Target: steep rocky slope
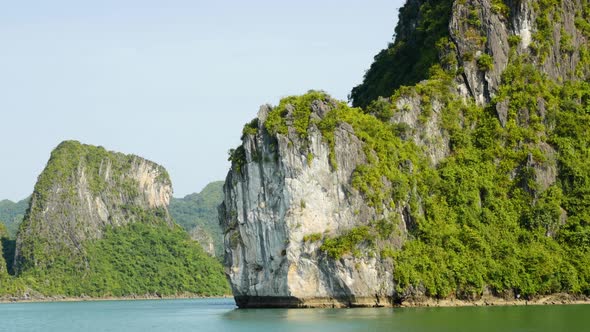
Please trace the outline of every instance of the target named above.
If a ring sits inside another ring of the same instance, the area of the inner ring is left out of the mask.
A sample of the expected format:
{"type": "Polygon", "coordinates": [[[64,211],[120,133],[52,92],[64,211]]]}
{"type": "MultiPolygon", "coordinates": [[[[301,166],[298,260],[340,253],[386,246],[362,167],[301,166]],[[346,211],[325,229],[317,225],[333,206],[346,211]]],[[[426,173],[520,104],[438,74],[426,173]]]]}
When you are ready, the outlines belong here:
{"type": "Polygon", "coordinates": [[[380,96],[389,97],[401,85],[412,85],[430,77],[431,66],[439,64],[448,69],[457,70],[457,81],[460,94],[473,99],[480,105],[487,103],[497,94],[502,74],[512,59],[524,56],[552,80],[569,80],[589,76],[586,66],[588,54],[588,2],[584,0],[544,0],[540,1],[478,0],[452,1],[409,0],[400,10],[395,42],[378,54],[365,76],[364,82],[352,90],[351,97],[354,106],[366,107],[380,96]]]}
{"type": "MultiPolygon", "coordinates": [[[[226,233],[225,238],[229,274],[238,306],[291,306],[348,302],[350,294],[357,294],[356,302],[373,304],[393,291],[389,268],[375,259],[357,259],[333,260],[318,249],[321,237],[336,235],[351,229],[361,223],[369,223],[385,214],[369,204],[351,183],[352,174],[358,166],[366,163],[366,156],[360,139],[355,136],[353,128],[345,123],[337,125],[334,129],[331,143],[324,140],[318,124],[305,125],[305,137],[293,127],[283,127],[280,134],[267,130],[278,111],[265,106],[261,108],[257,119],[246,131],[243,145],[232,155],[234,166],[226,181],[224,203],[219,210],[226,233]]],[[[336,108],[345,106],[319,93],[311,93],[306,100],[309,119],[329,121],[325,116],[336,108]]],[[[292,104],[284,103],[287,122],[295,121],[292,104]]],[[[402,229],[405,224],[398,222],[402,229]]]]}
{"type": "Polygon", "coordinates": [[[17,268],[38,267],[51,263],[52,256],[67,253],[77,254],[83,251],[82,242],[89,240],[100,238],[108,226],[120,226],[149,217],[155,222],[162,222],[173,225],[167,209],[172,192],[171,182],[165,169],[158,165],[139,157],[109,152],[103,148],[84,145],[74,141],[67,141],[60,144],[52,153],[46,168],[40,175],[30,202],[30,208],[21,225],[17,239],[16,258],[17,268]]]}
{"type": "Polygon", "coordinates": [[[351,92],[354,109],[319,92],[283,99],[277,107],[262,106],[257,118],[245,126],[241,146],[231,152],[232,167],[224,184],[225,201],[220,207],[220,221],[224,229],[226,271],[239,307],[384,306],[424,298],[478,299],[484,296],[533,298],[538,295],[562,292],[575,296],[590,296],[590,227],[588,195],[590,191],[590,170],[585,162],[590,154],[590,100],[589,3],[584,0],[503,1],[495,0],[428,1],[409,0],[401,11],[394,44],[377,55],[362,84],[351,92]]]}
{"type": "MultiPolygon", "coordinates": [[[[223,255],[221,230],[218,221],[217,206],[222,202],[222,191],[223,181],[217,181],[209,184],[200,192],[187,195],[182,198],[171,197],[169,207],[169,212],[174,221],[190,233],[192,238],[201,244],[205,251],[213,255],[223,255]]],[[[5,223],[8,233],[8,237],[12,239],[16,238],[16,233],[21,222],[29,205],[30,197],[17,202],[13,202],[9,200],[0,201],[0,223],[5,223]]]]}
{"type": "MultiPolygon", "coordinates": [[[[159,165],[137,156],[107,151],[103,148],[66,140],[56,147],[35,186],[28,210],[20,227],[16,242],[14,285],[21,285],[20,292],[32,292],[47,295],[97,296],[114,295],[170,295],[191,293],[220,295],[226,293],[227,283],[223,280],[219,263],[204,252],[169,216],[168,205],[173,191],[166,169],[159,165]]],[[[0,294],[7,290],[0,288],[0,294]]]]}

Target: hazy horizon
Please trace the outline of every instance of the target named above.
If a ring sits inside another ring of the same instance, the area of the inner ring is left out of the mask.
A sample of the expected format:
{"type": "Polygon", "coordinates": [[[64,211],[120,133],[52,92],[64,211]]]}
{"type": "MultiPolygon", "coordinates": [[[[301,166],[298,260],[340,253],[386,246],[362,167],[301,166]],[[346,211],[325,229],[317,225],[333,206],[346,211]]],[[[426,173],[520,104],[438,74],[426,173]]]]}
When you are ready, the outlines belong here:
{"type": "Polygon", "coordinates": [[[0,103],[4,120],[1,131],[3,161],[0,165],[0,199],[20,200],[31,194],[38,175],[44,167],[52,149],[62,141],[72,139],[86,144],[99,145],[109,150],[142,156],[166,167],[172,178],[175,198],[201,191],[206,184],[224,179],[230,166],[226,152],[239,144],[242,126],[256,116],[259,106],[268,103],[277,105],[281,97],[304,93],[311,89],[324,90],[336,98],[345,100],[352,87],[360,83],[374,56],[392,40],[398,10],[404,1],[337,1],[281,3],[261,0],[251,2],[223,1],[212,3],[178,0],[163,3],[156,1],[106,1],[84,4],[71,0],[60,0],[51,2],[29,1],[5,3],[0,7],[0,41],[4,44],[0,57],[0,88],[3,93],[0,103]]]}

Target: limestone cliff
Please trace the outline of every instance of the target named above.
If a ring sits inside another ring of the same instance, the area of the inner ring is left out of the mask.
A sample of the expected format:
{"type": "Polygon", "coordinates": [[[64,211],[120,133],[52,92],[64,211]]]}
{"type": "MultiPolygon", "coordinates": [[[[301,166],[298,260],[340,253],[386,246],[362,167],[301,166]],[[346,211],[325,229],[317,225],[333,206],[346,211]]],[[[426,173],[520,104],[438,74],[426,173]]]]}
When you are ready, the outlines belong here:
{"type": "MultiPolygon", "coordinates": [[[[260,109],[257,120],[246,129],[243,144],[232,156],[233,166],[224,185],[225,201],[220,207],[220,219],[225,232],[226,258],[227,272],[239,307],[272,306],[302,307],[307,306],[375,306],[390,305],[394,286],[391,280],[391,265],[375,256],[355,255],[349,252],[339,259],[332,259],[327,251],[320,250],[322,239],[357,232],[359,226],[388,217],[396,222],[390,226],[400,231],[388,241],[399,244],[403,241],[406,225],[410,221],[403,207],[375,207],[370,204],[353,183],[353,173],[359,166],[367,163],[365,143],[355,135],[353,127],[346,123],[337,124],[331,133],[324,133],[319,129],[340,104],[323,94],[311,93],[308,108],[310,122],[304,139],[292,124],[298,121],[297,110],[287,103],[285,119],[289,125],[286,134],[269,133],[269,114],[276,115],[277,111],[265,105],[260,109]],[[326,140],[326,135],[332,136],[332,144],[326,140]]],[[[366,246],[359,241],[359,250],[366,246]]]]}
{"type": "Polygon", "coordinates": [[[379,96],[388,97],[401,85],[412,85],[429,78],[431,66],[438,64],[444,67],[456,69],[459,93],[475,100],[480,106],[489,103],[497,93],[502,74],[509,62],[515,55],[524,56],[544,73],[556,81],[570,80],[579,77],[586,77],[590,74],[584,64],[588,55],[588,2],[584,0],[535,1],[531,0],[514,1],[510,0],[478,0],[454,1],[408,0],[401,9],[394,42],[375,57],[375,61],[365,75],[365,81],[353,89],[350,97],[354,106],[366,107],[379,96]]]}
{"type": "Polygon", "coordinates": [[[581,30],[576,27],[576,20],[584,19],[581,15],[585,5],[582,0],[542,1],[517,1],[472,0],[468,1],[456,1],[453,6],[453,13],[449,29],[451,38],[456,51],[458,65],[463,68],[462,82],[472,98],[482,105],[491,101],[498,91],[502,74],[508,65],[512,50],[517,55],[531,55],[530,60],[552,79],[563,81],[575,78],[581,56],[588,41],[581,30]]]}
{"type": "Polygon", "coordinates": [[[18,271],[31,267],[40,268],[51,264],[56,257],[84,255],[84,241],[101,238],[106,228],[122,226],[136,221],[173,224],[167,209],[172,192],[171,182],[165,169],[157,164],[136,156],[106,151],[104,148],[81,144],[75,141],[64,141],[52,153],[46,167],[39,177],[32,196],[29,209],[21,225],[18,233],[15,260],[18,271]]]}
{"type": "Polygon", "coordinates": [[[590,67],[590,8],[587,0],[530,1],[474,0],[449,1],[409,0],[401,10],[395,42],[377,55],[362,84],[350,93],[354,109],[319,92],[283,99],[277,107],[262,106],[257,118],[244,128],[241,146],[231,152],[232,167],[226,179],[219,219],[224,230],[226,271],[239,307],[265,307],[386,306],[412,299],[429,298],[477,299],[486,296],[529,298],[552,293],[590,294],[590,274],[583,268],[590,258],[590,205],[586,198],[590,189],[590,170],[585,162],[589,153],[590,67]]]}

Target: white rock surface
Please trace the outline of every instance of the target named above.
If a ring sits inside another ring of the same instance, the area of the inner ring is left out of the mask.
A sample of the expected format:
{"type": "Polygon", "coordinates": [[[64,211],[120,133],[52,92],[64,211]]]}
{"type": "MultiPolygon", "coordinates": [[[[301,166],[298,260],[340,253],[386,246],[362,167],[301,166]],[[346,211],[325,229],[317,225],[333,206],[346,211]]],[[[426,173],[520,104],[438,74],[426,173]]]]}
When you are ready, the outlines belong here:
{"type": "Polygon", "coordinates": [[[239,306],[246,307],[269,306],[287,307],[358,306],[388,305],[394,289],[391,273],[391,262],[382,263],[380,259],[366,255],[359,257],[347,255],[338,260],[331,259],[319,249],[321,242],[303,241],[304,236],[317,233],[332,236],[379,218],[373,208],[368,207],[358,191],[351,186],[352,173],[358,165],[364,163],[363,143],[356,137],[349,124],[341,124],[335,131],[335,154],[338,167],[334,171],[330,164],[330,147],[323,139],[319,130],[313,126],[309,129],[308,145],[295,134],[271,136],[263,129],[268,107],[263,107],[260,112],[258,134],[245,136],[243,142],[247,163],[239,167],[233,167],[228,175],[224,188],[225,199],[220,208],[220,219],[225,233],[226,261],[227,273],[239,306]]]}

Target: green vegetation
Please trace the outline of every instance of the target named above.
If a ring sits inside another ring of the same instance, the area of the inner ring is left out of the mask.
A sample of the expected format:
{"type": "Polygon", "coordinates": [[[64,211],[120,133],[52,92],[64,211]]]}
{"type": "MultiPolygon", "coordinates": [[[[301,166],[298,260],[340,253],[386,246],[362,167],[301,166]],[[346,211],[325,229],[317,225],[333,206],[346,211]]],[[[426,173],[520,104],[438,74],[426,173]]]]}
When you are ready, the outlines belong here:
{"type": "Polygon", "coordinates": [[[590,0],[582,0],[582,10],[576,13],[575,23],[577,28],[588,38],[590,38],[590,0]]]}
{"type": "Polygon", "coordinates": [[[267,120],[264,124],[269,133],[273,135],[278,134],[286,135],[288,131],[286,120],[287,115],[291,112],[290,117],[293,122],[293,127],[296,132],[302,139],[306,139],[310,122],[311,106],[314,101],[329,101],[327,94],[321,91],[315,91],[311,90],[306,94],[302,96],[295,96],[284,98],[282,99],[277,107],[273,108],[271,112],[269,112],[267,120]]]}
{"type": "Polygon", "coordinates": [[[24,217],[24,215],[29,204],[30,198],[26,198],[15,203],[9,200],[0,201],[0,223],[4,223],[7,229],[8,237],[14,239],[16,235],[18,228],[24,217]]]}
{"type": "Polygon", "coordinates": [[[356,134],[364,143],[364,150],[367,157],[367,164],[359,166],[354,172],[352,182],[353,186],[365,195],[370,205],[381,211],[394,194],[404,195],[409,189],[411,173],[408,168],[406,161],[414,160],[416,164],[421,164],[416,153],[417,149],[413,143],[408,143],[395,136],[395,130],[394,125],[382,122],[373,116],[365,114],[359,109],[351,109],[342,104],[339,108],[330,113],[319,125],[326,140],[333,146],[333,131],[340,120],[352,124],[356,134]],[[393,186],[386,186],[382,180],[384,176],[393,186]]]}
{"type": "Polygon", "coordinates": [[[511,48],[513,48],[517,46],[522,42],[522,38],[518,35],[512,35],[508,37],[508,41],[511,48]]]}
{"type": "Polygon", "coordinates": [[[371,102],[381,96],[389,96],[393,94],[394,90],[403,85],[413,85],[422,80],[429,78],[430,68],[439,62],[437,44],[449,36],[448,27],[454,1],[450,0],[437,1],[433,0],[407,2],[400,10],[399,21],[395,32],[396,36],[395,42],[375,56],[374,62],[365,74],[363,83],[353,88],[350,96],[353,106],[366,108],[371,102]],[[416,25],[416,29],[408,28],[416,25]]]}
{"type": "MultiPolygon", "coordinates": [[[[101,296],[156,295],[179,295],[187,293],[205,295],[221,295],[230,293],[220,263],[205,253],[200,246],[189,238],[187,233],[179,228],[170,228],[162,223],[153,225],[137,222],[121,227],[107,228],[103,238],[85,243],[83,249],[85,253],[84,257],[79,256],[71,259],[64,256],[56,257],[51,266],[44,269],[29,269],[10,282],[25,285],[29,288],[44,295],[89,296],[101,296]]],[[[9,295],[15,292],[2,288],[0,293],[9,295]]]]}
{"type": "Polygon", "coordinates": [[[491,8],[493,12],[505,18],[508,18],[510,13],[510,9],[506,3],[505,4],[505,0],[491,0],[492,4],[491,8]]]}
{"type": "Polygon", "coordinates": [[[533,42],[531,48],[535,55],[543,62],[544,62],[549,53],[554,41],[553,36],[553,32],[554,22],[558,22],[562,20],[561,15],[561,10],[559,7],[561,0],[541,0],[532,2],[534,9],[538,14],[535,22],[537,30],[533,35],[533,42]]]}
{"type": "MultiPolygon", "coordinates": [[[[0,241],[0,253],[3,253],[0,257],[0,280],[6,277],[8,272],[7,269],[6,258],[4,247],[4,241],[0,241]]],[[[8,236],[6,228],[3,223],[0,223],[0,240],[3,240],[8,236]]]]}
{"type": "Polygon", "coordinates": [[[339,236],[333,238],[329,238],[324,241],[319,249],[327,253],[327,255],[333,259],[337,259],[346,253],[351,253],[356,256],[360,256],[360,251],[358,251],[357,246],[363,242],[371,244],[372,242],[370,235],[370,229],[366,226],[360,226],[352,229],[339,236]]]}
{"type": "MultiPolygon", "coordinates": [[[[306,242],[323,240],[321,250],[335,260],[345,254],[362,255],[365,251],[395,261],[394,277],[400,295],[422,286],[428,296],[470,298],[480,296],[487,287],[497,294],[517,293],[526,297],[557,292],[590,295],[590,175],[587,161],[590,156],[590,137],[586,134],[590,123],[590,83],[581,81],[559,85],[551,81],[525,59],[515,58],[505,71],[502,85],[495,100],[483,109],[451,93],[452,77],[439,68],[433,67],[430,80],[410,88],[399,89],[388,101],[378,100],[371,104],[372,115],[320,94],[320,99],[334,106],[322,120],[314,120],[300,107],[308,107],[317,93],[283,99],[282,104],[295,105],[291,114],[300,114],[298,134],[304,138],[303,125],[314,124],[321,130],[324,140],[333,147],[333,132],[340,122],[352,124],[356,136],[364,142],[367,164],[359,166],[353,175],[352,183],[378,211],[402,205],[408,206],[416,226],[409,234],[410,238],[401,250],[386,246],[396,224],[384,221],[362,225],[335,237],[323,237],[317,233],[303,237],[306,242]],[[421,99],[423,119],[429,119],[434,99],[443,105],[440,115],[442,129],[449,135],[451,154],[434,168],[420,148],[404,138],[403,131],[396,125],[380,120],[380,114],[399,112],[394,106],[400,97],[413,97],[421,99]],[[559,175],[556,182],[543,187],[543,169],[555,168],[559,175]],[[496,114],[496,103],[508,102],[507,122],[502,126],[496,114]]],[[[272,128],[284,128],[286,114],[278,112],[272,128]]],[[[273,132],[279,134],[286,129],[278,129],[273,132]]]]}
{"type": "Polygon", "coordinates": [[[15,250],[16,241],[11,237],[7,229],[1,221],[0,224],[0,253],[2,254],[0,258],[0,275],[4,273],[14,274],[13,265],[15,250]]]}
{"type": "Polygon", "coordinates": [[[487,54],[482,54],[482,55],[478,57],[477,61],[478,69],[481,71],[489,71],[493,69],[493,57],[487,54]]]}
{"type": "Polygon", "coordinates": [[[322,240],[323,236],[321,233],[311,233],[313,234],[308,234],[303,237],[303,241],[306,242],[316,242],[322,240]]]}
{"type": "Polygon", "coordinates": [[[239,173],[241,169],[246,163],[246,154],[245,150],[243,146],[240,146],[235,149],[230,149],[228,152],[228,159],[231,163],[233,168],[239,173]]]}
{"type": "Polygon", "coordinates": [[[480,28],[482,24],[479,15],[479,10],[475,8],[472,8],[469,12],[469,14],[466,21],[467,21],[468,24],[475,28],[480,28]]]}
{"type": "Polygon", "coordinates": [[[560,47],[561,53],[565,53],[570,54],[574,52],[575,48],[572,40],[572,36],[570,36],[562,27],[561,32],[560,47]]]}
{"type": "Polygon", "coordinates": [[[245,136],[250,135],[254,135],[257,133],[258,129],[258,118],[255,118],[249,123],[244,126],[242,134],[242,140],[245,136]]]}
{"type": "MultiPolygon", "coordinates": [[[[107,151],[101,147],[95,147],[68,140],[59,145],[53,152],[45,169],[38,179],[27,214],[20,226],[18,254],[15,258],[15,241],[10,239],[0,230],[3,258],[0,262],[0,296],[46,295],[87,296],[179,295],[183,294],[220,295],[230,293],[220,262],[204,252],[200,245],[191,239],[186,231],[171,222],[167,209],[147,202],[136,176],[143,171],[142,165],[149,166],[145,170],[154,176],[155,185],[170,186],[170,180],[164,168],[141,158],[107,151]],[[108,215],[106,225],[104,216],[97,220],[95,213],[108,215]]],[[[191,204],[177,204],[179,212],[177,216],[187,226],[201,223],[197,218],[189,218],[189,214],[211,214],[220,199],[220,183],[214,183],[194,199],[207,206],[202,210],[194,211],[187,207],[191,204]]],[[[211,220],[201,222],[212,224],[211,220]]]]}
{"type": "MultiPolygon", "coordinates": [[[[77,175],[78,170],[83,167],[87,173],[88,185],[93,194],[98,195],[104,192],[108,185],[103,172],[106,172],[110,165],[109,174],[111,181],[121,185],[109,189],[120,192],[110,192],[111,195],[122,195],[133,197],[138,195],[135,189],[137,185],[133,179],[122,177],[139,157],[132,155],[128,155],[108,151],[102,147],[98,147],[82,144],[76,141],[64,141],[52,151],[50,158],[45,169],[40,175],[36,184],[33,196],[38,202],[47,202],[52,194],[53,185],[71,184],[71,188],[63,188],[63,195],[73,194],[75,188],[69,179],[77,175]]],[[[159,176],[162,182],[170,183],[169,175],[163,167],[159,167],[159,176]]],[[[40,205],[35,205],[42,210],[40,205]]]]}
{"type": "Polygon", "coordinates": [[[169,210],[171,216],[181,227],[190,232],[197,227],[200,227],[212,237],[215,249],[216,257],[223,257],[223,248],[221,228],[219,224],[217,208],[223,199],[223,181],[216,181],[208,184],[201,192],[188,195],[183,198],[172,198],[170,203],[169,210]]]}
{"type": "Polygon", "coordinates": [[[12,263],[14,256],[14,240],[10,240],[7,228],[0,221],[0,253],[3,253],[0,257],[0,297],[4,295],[10,295],[23,294],[26,288],[23,280],[17,279],[11,276],[12,272],[12,263]]]}
{"type": "MultiPolygon", "coordinates": [[[[334,107],[348,107],[343,103],[339,103],[328,96],[325,92],[310,90],[305,95],[299,96],[293,96],[282,99],[277,107],[273,108],[271,112],[269,112],[267,120],[264,124],[268,132],[272,135],[288,135],[287,117],[293,121],[294,130],[303,141],[304,147],[307,147],[308,130],[311,123],[315,123],[322,131],[326,138],[328,139],[333,150],[334,144],[332,136],[328,137],[331,134],[322,128],[324,121],[318,123],[317,119],[311,120],[312,108],[312,104],[316,101],[322,102],[334,107]]],[[[309,150],[306,158],[309,166],[313,161],[313,155],[309,150]]],[[[333,168],[337,167],[334,154],[330,155],[333,168]]]]}
{"type": "MultiPolygon", "coordinates": [[[[408,241],[402,250],[392,255],[396,266],[394,277],[401,295],[413,286],[423,286],[431,297],[455,296],[465,298],[481,295],[486,286],[500,294],[513,291],[526,296],[559,292],[590,294],[590,272],[586,267],[590,263],[588,215],[590,211],[587,196],[590,191],[590,170],[585,163],[589,155],[590,141],[585,133],[590,123],[590,89],[587,82],[573,82],[560,86],[550,81],[531,65],[517,59],[505,71],[503,85],[496,100],[509,100],[508,122],[503,129],[495,115],[495,102],[484,110],[473,106],[463,109],[455,121],[469,114],[476,122],[464,124],[463,129],[452,130],[447,122],[453,144],[453,154],[439,165],[428,192],[422,192],[424,215],[414,215],[419,221],[414,241],[408,241]],[[559,173],[558,182],[546,189],[540,187],[536,180],[537,176],[545,176],[527,162],[531,159],[544,167],[556,167],[559,173]],[[546,149],[539,149],[546,144],[557,149],[557,163],[546,149]],[[567,214],[567,224],[561,225],[563,214],[567,214]],[[540,99],[544,100],[544,110],[540,109],[540,99]],[[547,112],[544,120],[540,112],[547,112]]],[[[453,109],[446,109],[450,116],[453,109]]]]}

